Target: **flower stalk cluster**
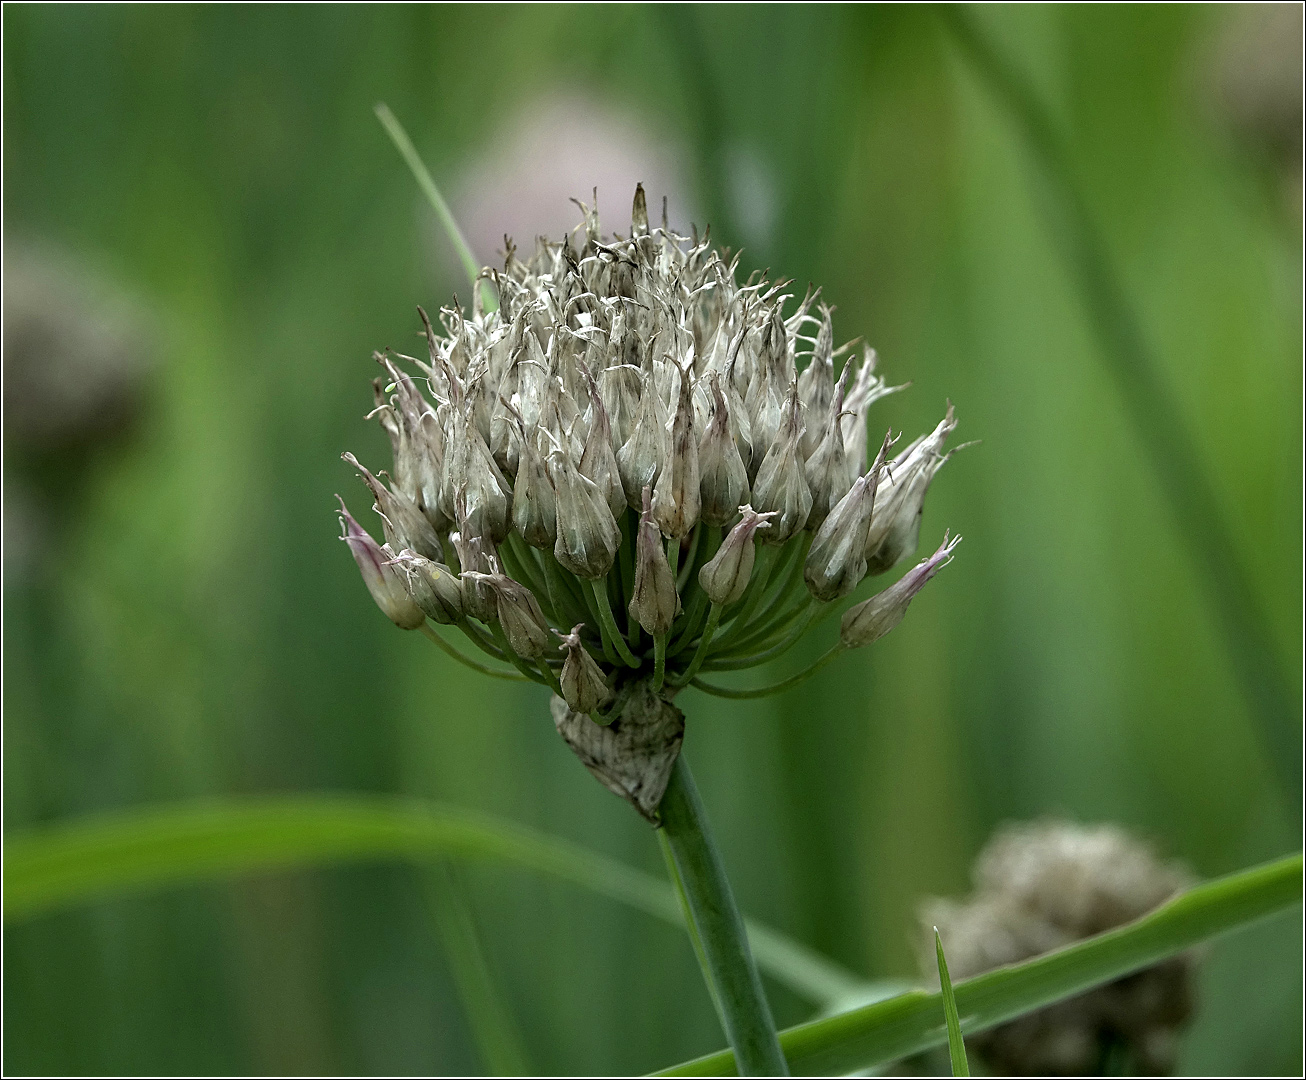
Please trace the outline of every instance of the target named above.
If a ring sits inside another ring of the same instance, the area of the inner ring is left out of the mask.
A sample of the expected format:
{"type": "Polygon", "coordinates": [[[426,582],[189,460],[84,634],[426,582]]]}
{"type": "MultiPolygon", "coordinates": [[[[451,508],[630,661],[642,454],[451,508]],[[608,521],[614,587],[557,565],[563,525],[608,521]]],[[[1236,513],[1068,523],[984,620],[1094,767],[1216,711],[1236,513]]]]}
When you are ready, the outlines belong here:
{"type": "MultiPolygon", "coordinates": [[[[393,444],[393,466],[387,478],[346,455],[371,491],[385,538],[379,545],[342,509],[345,536],[380,607],[399,627],[427,629],[424,619],[459,630],[473,649],[542,685],[600,725],[612,721],[625,685],[645,679],[666,700],[687,683],[720,693],[699,675],[755,666],[783,654],[869,575],[884,573],[915,553],[924,499],[955,424],[952,407],[934,430],[896,452],[888,435],[868,454],[868,410],[895,389],[877,374],[873,349],[835,348],[831,310],[810,287],[801,298],[760,274],[738,281],[737,264],[701,239],[650,226],[643,189],[636,190],[629,235],[603,236],[597,210],[580,202],[583,223],[561,242],[542,239],[524,260],[509,241],[503,267],[483,270],[470,313],[453,305],[434,323],[423,313],[425,357],[378,352],[374,413],[393,444]]],[[[946,540],[936,553],[896,584],[845,613],[837,650],[860,647],[893,628],[920,587],[947,561],[956,542],[946,540]]]]}

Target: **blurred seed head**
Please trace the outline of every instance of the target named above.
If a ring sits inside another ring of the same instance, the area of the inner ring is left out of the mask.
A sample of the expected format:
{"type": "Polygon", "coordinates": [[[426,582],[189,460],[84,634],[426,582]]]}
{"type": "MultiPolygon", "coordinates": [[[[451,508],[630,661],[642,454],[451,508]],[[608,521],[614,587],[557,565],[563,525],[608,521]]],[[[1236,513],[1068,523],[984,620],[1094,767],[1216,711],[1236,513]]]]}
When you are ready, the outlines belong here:
{"type": "MultiPolygon", "coordinates": [[[[944,941],[951,976],[955,982],[1003,965],[1019,962],[1139,918],[1194,883],[1192,875],[1182,865],[1161,861],[1148,846],[1114,825],[1084,826],[1056,821],[1007,825],[996,834],[976,860],[973,873],[976,890],[967,901],[930,900],[921,909],[920,963],[927,978],[937,982],[931,927],[937,925],[944,941]]],[[[1104,1075],[1110,1068],[1121,1074],[1165,1074],[1174,1068],[1178,1036],[1191,1013],[1194,958],[1190,953],[967,1039],[968,1044],[992,1072],[1008,1075],[1104,1075]]]]}

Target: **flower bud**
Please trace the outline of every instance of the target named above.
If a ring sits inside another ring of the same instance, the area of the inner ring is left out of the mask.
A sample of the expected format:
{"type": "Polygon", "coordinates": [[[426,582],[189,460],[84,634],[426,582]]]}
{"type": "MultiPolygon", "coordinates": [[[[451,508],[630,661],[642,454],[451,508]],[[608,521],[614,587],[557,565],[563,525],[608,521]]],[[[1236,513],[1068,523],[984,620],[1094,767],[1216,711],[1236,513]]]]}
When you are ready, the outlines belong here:
{"type": "MultiPolygon", "coordinates": [[[[799,376],[798,388],[805,418],[805,428],[802,444],[802,452],[805,458],[810,458],[819,445],[822,435],[821,424],[833,400],[835,388],[833,357],[833,331],[830,308],[822,304],[823,319],[815,342],[810,362],[799,376]]],[[[845,364],[845,372],[849,365],[845,364]]]]}
{"type": "Polygon", "coordinates": [[[651,362],[643,371],[640,403],[631,435],[617,453],[619,472],[628,505],[635,510],[641,509],[641,492],[645,486],[652,488],[660,474],[665,453],[666,435],[666,419],[661,397],[657,390],[651,362]]]}
{"type": "Polygon", "coordinates": [[[952,552],[961,540],[960,536],[950,539],[945,532],[944,541],[933,555],[919,563],[896,583],[867,600],[852,607],[843,615],[840,634],[843,644],[850,649],[870,644],[890,632],[901,622],[912,599],[939,569],[951,560],[952,552]]]}
{"type": "Polygon", "coordinates": [[[681,609],[676,583],[664,550],[660,531],[651,516],[651,493],[647,485],[642,492],[642,512],[638,528],[635,561],[635,578],[632,597],[628,609],[629,613],[648,634],[657,637],[667,633],[681,609]]]}
{"type": "Polygon", "coordinates": [[[392,550],[411,549],[432,560],[439,561],[443,558],[442,545],[434,529],[413,500],[400,491],[388,489],[350,453],[346,452],[342,458],[358,470],[375,497],[375,508],[382,518],[385,540],[392,550]]]}
{"type": "Polygon", "coordinates": [[[510,403],[503,401],[502,405],[506,406],[519,432],[517,443],[520,453],[512,500],[512,522],[527,544],[542,549],[552,547],[556,540],[556,496],[544,460],[526,434],[520,415],[510,403]]]}
{"type": "MultiPolygon", "coordinates": [[[[457,553],[461,571],[460,578],[463,597],[463,608],[465,615],[487,623],[496,617],[496,598],[490,586],[480,578],[498,571],[497,559],[493,544],[488,538],[471,534],[464,517],[463,527],[449,536],[457,553]]],[[[460,498],[458,508],[460,512],[465,512],[465,502],[460,498]]]]}
{"type": "Polygon", "coordinates": [[[809,591],[819,600],[827,602],[847,596],[866,575],[865,539],[871,518],[877,486],[889,444],[887,435],[879,455],[867,474],[857,479],[848,493],[835,507],[818,530],[811,546],[804,568],[804,579],[809,591]]]}
{"type": "Polygon", "coordinates": [[[529,588],[502,574],[484,575],[470,572],[467,576],[484,580],[495,593],[497,618],[512,650],[522,659],[535,660],[543,655],[552,633],[534,595],[529,588]]]}
{"type": "Polygon", "coordinates": [[[437,624],[455,624],[463,615],[463,587],[458,577],[445,565],[427,559],[406,548],[391,561],[404,576],[404,581],[410,595],[421,610],[437,624]]]}
{"type": "Polygon", "coordinates": [[[900,453],[885,469],[885,475],[879,486],[866,545],[868,572],[873,575],[883,573],[915,552],[918,544],[923,502],[933,477],[949,456],[939,452],[956,424],[953,407],[949,403],[945,417],[929,436],[917,440],[900,453]]]}
{"type": "Polygon", "coordinates": [[[549,453],[548,464],[556,495],[556,536],[554,555],[561,565],[576,576],[592,580],[603,578],[611,567],[621,543],[620,529],[601,491],[592,481],[581,475],[565,449],[555,449],[549,453]]]}
{"type": "Polygon", "coordinates": [[[568,635],[563,636],[559,650],[566,653],[559,679],[563,698],[571,708],[577,712],[589,714],[609,703],[614,698],[600,666],[583,646],[579,634],[584,624],[577,624],[568,635]]]}
{"type": "Polygon", "coordinates": [[[793,381],[785,400],[782,422],[776,440],[766,455],[753,486],[753,502],[760,512],[776,512],[772,531],[767,534],[765,542],[783,544],[804,527],[812,509],[812,496],[806,480],[799,450],[802,427],[796,381],[793,381]]]}
{"type": "Polygon", "coordinates": [[[736,441],[731,433],[730,412],[718,372],[709,375],[712,397],[712,412],[699,449],[701,518],[708,525],[724,526],[735,517],[739,506],[748,499],[748,482],[746,469],[736,441]]]}
{"type": "Polygon", "coordinates": [[[393,553],[388,547],[378,545],[351,515],[342,499],[337,495],[341,505],[340,518],[343,530],[342,539],[348,544],[370,593],[385,615],[402,629],[415,629],[423,625],[426,617],[407,591],[399,571],[392,565],[393,553]]]}
{"type": "Polygon", "coordinates": [[[613,447],[609,417],[594,379],[586,370],[583,375],[590,397],[591,420],[583,452],[578,465],[579,472],[593,482],[605,496],[608,506],[614,517],[624,512],[627,504],[613,447]]]}
{"type": "Polygon", "coordinates": [[[693,429],[694,411],[691,379],[688,367],[680,376],[678,403],[671,434],[669,453],[653,492],[652,513],[663,535],[675,539],[682,539],[689,534],[699,519],[701,502],[698,448],[693,429]]]}
{"type": "Polygon", "coordinates": [[[649,233],[649,221],[645,193],[641,183],[636,186],[632,209],[632,235],[637,236],[649,233]]]}
{"type": "Polygon", "coordinates": [[[867,417],[870,405],[880,398],[905,389],[907,384],[889,387],[884,378],[875,374],[876,360],[876,351],[866,345],[862,362],[851,389],[847,394],[842,421],[845,452],[851,480],[865,468],[867,459],[867,417]]]}
{"type": "Polygon", "coordinates": [[[770,528],[771,519],[779,515],[774,511],[757,514],[749,504],[737,508],[743,518],[730,532],[715,556],[702,567],[699,574],[699,584],[712,602],[723,607],[736,602],[744,593],[750,580],[755,560],[754,536],[759,528],[770,528]]]}
{"type": "MultiPolygon", "coordinates": [[[[844,402],[844,391],[850,368],[846,364],[829,405],[829,415],[825,422],[825,433],[804,465],[804,474],[812,494],[813,504],[807,523],[808,528],[817,529],[833,508],[848,491],[850,486],[840,418],[844,402]]],[[[809,423],[817,424],[816,414],[808,412],[809,423]]]]}

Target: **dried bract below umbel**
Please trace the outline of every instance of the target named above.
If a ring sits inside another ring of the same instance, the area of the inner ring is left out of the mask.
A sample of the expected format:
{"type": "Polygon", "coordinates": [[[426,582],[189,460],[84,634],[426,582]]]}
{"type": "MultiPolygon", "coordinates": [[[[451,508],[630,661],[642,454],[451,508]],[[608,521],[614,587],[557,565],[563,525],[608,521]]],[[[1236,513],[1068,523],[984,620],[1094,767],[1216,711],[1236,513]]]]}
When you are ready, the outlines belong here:
{"type": "MultiPolygon", "coordinates": [[[[461,631],[476,651],[555,691],[561,707],[578,713],[557,728],[608,786],[639,792],[640,812],[651,813],[678,743],[669,700],[701,674],[750,667],[786,652],[827,607],[850,597],[866,575],[882,573],[915,553],[924,494],[943,461],[954,414],[888,461],[889,437],[868,463],[867,410],[894,389],[876,374],[874,351],[834,347],[832,312],[811,287],[798,299],[785,282],[736,275],[739,258],[649,224],[642,190],[637,190],[629,235],[602,235],[597,209],[581,204],[583,223],[562,241],[539,240],[527,259],[509,242],[502,268],[482,270],[471,311],[446,307],[434,325],[421,310],[423,357],[378,352],[373,411],[394,449],[390,474],[372,472],[348,454],[375,502],[386,544],[378,545],[346,514],[346,536],[377,602],[397,625],[437,633],[422,617],[461,631]],[[639,763],[606,761],[605,755],[648,753],[648,773],[639,781],[639,763]]],[[[898,584],[862,604],[844,621],[840,647],[856,648],[893,628],[916,591],[948,560],[949,545],[898,584]]]]}

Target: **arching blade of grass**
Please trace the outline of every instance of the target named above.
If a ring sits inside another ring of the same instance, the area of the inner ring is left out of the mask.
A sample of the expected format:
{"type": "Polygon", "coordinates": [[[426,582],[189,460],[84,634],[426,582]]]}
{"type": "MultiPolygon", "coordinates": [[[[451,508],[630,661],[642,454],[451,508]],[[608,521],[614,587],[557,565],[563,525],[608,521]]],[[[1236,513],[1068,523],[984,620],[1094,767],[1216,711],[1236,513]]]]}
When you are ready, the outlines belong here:
{"type": "MultiPolygon", "coordinates": [[[[680,927],[685,923],[671,884],[577,845],[500,818],[420,800],[377,797],[308,795],[216,801],[120,812],[10,835],[4,846],[4,919],[11,922],[114,894],[205,881],[253,871],[399,858],[423,862],[445,856],[500,860],[566,880],[680,927]]],[[[768,927],[748,921],[748,936],[760,968],[814,1004],[829,1005],[860,993],[865,981],[818,953],[768,927]]]]}
{"type": "MultiPolygon", "coordinates": [[[[476,288],[481,267],[448,205],[402,125],[385,103],[378,103],[374,110],[380,122],[410,169],[419,187],[434,210],[455,249],[472,286],[476,288]]],[[[495,302],[489,285],[481,281],[482,297],[487,310],[493,309],[495,302]]]]}
{"type": "MultiPolygon", "coordinates": [[[[1302,893],[1302,857],[1297,855],[1202,884],[1134,922],[1041,957],[974,977],[955,986],[955,1000],[962,1030],[972,1034],[1173,956],[1216,936],[1300,904],[1302,893]]],[[[948,1041],[942,993],[913,992],[781,1032],[781,1045],[794,1075],[840,1075],[881,1065],[948,1041]]],[[[688,1076],[735,1075],[734,1061],[728,1050],[670,1068],[657,1075],[688,1076]]]]}
{"type": "Polygon", "coordinates": [[[969,1068],[959,1020],[956,1002],[942,943],[937,927],[934,930],[937,961],[941,991],[944,1007],[948,1042],[953,1076],[970,1076],[969,1068]]]}

